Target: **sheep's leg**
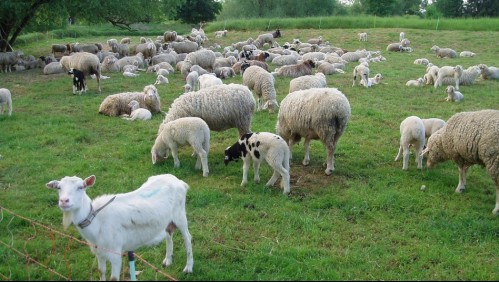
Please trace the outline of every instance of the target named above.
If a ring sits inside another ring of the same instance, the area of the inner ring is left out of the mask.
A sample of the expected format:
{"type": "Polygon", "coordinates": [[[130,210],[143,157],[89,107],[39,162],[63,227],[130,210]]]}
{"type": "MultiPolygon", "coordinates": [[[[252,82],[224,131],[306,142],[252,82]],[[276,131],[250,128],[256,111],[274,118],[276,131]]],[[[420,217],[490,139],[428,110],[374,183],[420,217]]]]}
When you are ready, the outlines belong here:
{"type": "Polygon", "coordinates": [[[422,153],[424,145],[418,142],[419,143],[415,144],[416,150],[416,162],[418,170],[423,168],[422,162],[423,164],[423,157],[422,153]]]}
{"type": "Polygon", "coordinates": [[[250,157],[246,156],[247,157],[243,158],[243,179],[241,183],[241,186],[243,186],[247,185],[248,182],[247,177],[249,169],[250,161],[250,157]]]}
{"type": "Polygon", "coordinates": [[[200,149],[198,154],[198,158],[196,164],[196,169],[200,169],[199,164],[200,162],[203,172],[203,177],[208,177],[209,172],[208,165],[208,159],[206,150],[200,149]]]}
{"type": "Polygon", "coordinates": [[[403,154],[403,170],[407,170],[408,169],[409,157],[410,155],[409,144],[404,144],[403,146],[402,144],[403,154]]]}
{"type": "Polygon", "coordinates": [[[469,166],[463,165],[458,167],[459,169],[459,182],[458,186],[455,191],[457,193],[462,193],[465,189],[466,183],[466,179],[467,173],[469,166]]]}
{"type": "Polygon", "coordinates": [[[403,145],[399,146],[399,150],[397,155],[395,159],[395,161],[398,161],[399,160],[401,155],[402,155],[402,146],[403,145]]]}
{"type": "Polygon", "coordinates": [[[174,166],[175,168],[179,168],[180,166],[180,162],[178,156],[178,148],[176,144],[175,143],[172,147],[171,145],[171,150],[172,156],[174,160],[174,166]]]}
{"type": "Polygon", "coordinates": [[[496,178],[496,204],[494,209],[493,212],[494,215],[499,215],[499,179],[496,178]]]}
{"type": "Polygon", "coordinates": [[[326,165],[326,169],[325,171],[326,175],[331,175],[332,173],[335,169],[334,164],[334,155],[336,147],[336,144],[339,139],[339,135],[341,135],[337,133],[332,143],[333,144],[324,144],[326,147],[328,151],[327,154],[326,165]]]}
{"type": "Polygon", "coordinates": [[[309,165],[310,161],[310,142],[311,138],[310,137],[306,137],[304,142],[304,146],[305,154],[304,159],[302,163],[302,164],[306,166],[309,165]]]}

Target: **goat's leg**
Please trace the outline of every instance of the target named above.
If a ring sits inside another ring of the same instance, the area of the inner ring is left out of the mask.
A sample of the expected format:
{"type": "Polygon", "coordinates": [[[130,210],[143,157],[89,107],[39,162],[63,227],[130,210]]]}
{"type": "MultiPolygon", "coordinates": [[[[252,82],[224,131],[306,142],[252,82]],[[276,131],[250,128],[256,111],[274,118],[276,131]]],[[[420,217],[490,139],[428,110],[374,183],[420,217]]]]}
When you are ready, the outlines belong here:
{"type": "Polygon", "coordinates": [[[166,253],[165,258],[162,263],[163,267],[167,267],[171,265],[173,261],[173,242],[172,238],[175,227],[171,224],[167,227],[166,234],[166,253]]]}
{"type": "Polygon", "coordinates": [[[98,264],[99,273],[99,277],[100,281],[106,281],[106,260],[105,258],[101,256],[97,256],[98,264]]]}
{"type": "Polygon", "coordinates": [[[122,263],[122,256],[119,254],[109,254],[109,260],[111,264],[111,273],[110,280],[113,281],[118,281],[120,276],[121,269],[122,263]]]}

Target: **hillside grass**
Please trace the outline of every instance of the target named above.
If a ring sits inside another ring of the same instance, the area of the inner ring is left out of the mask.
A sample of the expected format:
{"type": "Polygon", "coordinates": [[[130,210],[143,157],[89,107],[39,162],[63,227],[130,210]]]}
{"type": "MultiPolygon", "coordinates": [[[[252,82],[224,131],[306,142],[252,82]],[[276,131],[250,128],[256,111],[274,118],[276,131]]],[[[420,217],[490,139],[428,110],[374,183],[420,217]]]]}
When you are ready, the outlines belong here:
{"type": "MultiPolygon", "coordinates": [[[[79,238],[75,227],[63,231],[56,193],[45,188],[45,183],[69,175],[84,177],[95,174],[98,181],[88,192],[91,198],[108,193],[123,193],[138,188],[151,174],[172,173],[189,184],[187,211],[194,252],[194,274],[181,274],[185,261],[185,251],[180,234],[174,235],[175,264],[163,271],[180,280],[494,280],[499,276],[499,231],[498,218],[492,215],[496,191],[494,184],[483,168],[476,166],[469,169],[467,191],[462,194],[453,193],[458,181],[458,169],[451,161],[430,169],[417,170],[412,152],[408,171],[403,171],[401,162],[394,161],[399,145],[399,123],[408,116],[448,118],[457,112],[499,108],[499,81],[477,80],[476,85],[460,87],[465,99],[460,103],[445,102],[444,87],[407,88],[404,82],[423,76],[426,67],[412,64],[415,59],[425,57],[439,66],[460,64],[465,68],[480,63],[497,66],[496,31],[442,31],[401,28],[289,29],[281,26],[283,37],[278,40],[280,44],[298,37],[303,41],[321,35],[332,44],[350,50],[360,49],[381,50],[388,61],[370,64],[371,74],[383,73],[383,84],[367,89],[352,85],[353,62],[347,65],[346,73],[328,76],[328,86],[337,88],[349,98],[353,114],[337,146],[335,171],[330,177],[324,174],[325,149],[319,141],[311,141],[311,164],[305,167],[300,164],[304,156],[302,143],[294,147],[291,165],[291,195],[283,196],[281,188],[263,186],[273,173],[267,165],[261,166],[261,184],[253,183],[251,170],[249,186],[240,188],[242,162],[223,165],[224,149],[237,140],[237,131],[211,132],[211,149],[209,155],[210,176],[203,179],[201,171],[195,170],[190,148],[182,148],[180,154],[181,167],[175,170],[171,158],[161,165],[151,165],[150,150],[163,117],[156,114],[150,122],[131,122],[98,114],[98,108],[105,96],[124,91],[141,91],[145,85],[154,83],[155,75],[143,73],[133,80],[120,74],[106,73],[110,78],[101,82],[102,93],[97,93],[95,80],[89,80],[89,92],[81,96],[71,94],[71,78],[66,74],[45,76],[38,69],[18,73],[0,73],[0,87],[10,89],[13,95],[14,112],[12,117],[0,116],[0,205],[34,221],[79,238]],[[434,44],[459,51],[470,50],[478,54],[472,58],[437,59],[429,50],[434,44]],[[400,30],[412,41],[413,53],[389,53],[384,51],[388,43],[397,41],[400,30]],[[369,42],[358,42],[357,32],[369,32],[369,42]]],[[[98,280],[97,263],[86,246],[66,239],[3,211],[0,215],[0,241],[29,255],[73,280],[98,280]]],[[[57,277],[0,243],[0,277],[4,280],[61,280],[57,277]]],[[[179,72],[169,77],[170,84],[158,86],[163,110],[167,111],[173,100],[183,92],[183,82],[179,72]]],[[[222,47],[264,33],[266,28],[230,32],[227,37],[217,39],[209,32],[209,44],[219,43],[222,47]]],[[[74,37],[37,40],[22,46],[25,54],[48,54],[52,43],[71,42],[74,37]]],[[[258,111],[253,116],[252,130],[274,132],[277,115],[258,111]]],[[[159,267],[164,256],[165,243],[136,250],[144,259],[159,267]]],[[[143,271],[139,280],[166,280],[162,276],[139,261],[136,268],[143,271]]],[[[275,79],[279,102],[287,95],[290,79],[280,77],[275,79]]],[[[112,35],[77,38],[79,42],[104,42],[112,35]]],[[[242,83],[241,76],[224,81],[228,83],[242,83]]],[[[137,43],[140,36],[133,36],[132,40],[137,43]]]]}

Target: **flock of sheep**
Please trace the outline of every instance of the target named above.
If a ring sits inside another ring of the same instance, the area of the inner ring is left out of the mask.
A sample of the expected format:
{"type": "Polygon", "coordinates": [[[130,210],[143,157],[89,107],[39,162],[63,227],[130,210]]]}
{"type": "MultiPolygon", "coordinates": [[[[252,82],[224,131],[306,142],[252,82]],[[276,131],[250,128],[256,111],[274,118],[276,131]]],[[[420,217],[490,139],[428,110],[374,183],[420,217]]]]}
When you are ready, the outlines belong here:
{"type": "MultiPolygon", "coordinates": [[[[127,92],[108,95],[99,106],[98,113],[130,120],[148,120],[154,114],[163,113],[158,90],[155,85],[169,82],[167,76],[179,71],[185,81],[184,92],[173,101],[166,112],[151,150],[152,164],[166,159],[171,151],[175,167],[179,167],[178,148],[189,144],[197,157],[196,169],[201,169],[204,177],[209,175],[208,157],[210,146],[210,130],[219,131],[236,128],[240,139],[225,151],[226,164],[233,159],[243,159],[243,186],[247,184],[247,174],[250,162],[254,162],[254,181],[259,182],[258,166],[264,158],[275,172],[267,185],[272,186],[280,175],[284,193],[290,193],[290,165],[293,145],[304,138],[305,156],[301,164],[308,165],[310,161],[309,147],[311,140],[320,140],[327,150],[325,174],[330,175],[334,170],[334,156],[337,143],[344,132],[351,116],[350,102],[341,91],[327,86],[327,76],[345,72],[345,65],[355,62],[352,87],[358,83],[367,88],[380,84],[383,78],[381,72],[370,77],[370,64],[387,60],[377,51],[359,50],[350,52],[331,45],[321,37],[302,42],[298,39],[279,45],[280,29],[224,47],[218,46],[202,47],[209,44],[208,38],[202,29],[194,30],[185,37],[169,30],[155,40],[143,38],[139,44],[132,47],[129,38],[107,40],[109,52],[99,44],[52,45],[53,59],[44,58],[44,74],[63,73],[73,69],[81,71],[87,78],[96,77],[99,92],[102,73],[119,73],[132,78],[141,72],[157,74],[155,83],[144,87],[143,92],[127,92]],[[262,110],[277,111],[276,134],[268,132],[251,133],[253,112],[262,110]],[[290,77],[289,94],[280,102],[276,99],[275,79],[280,76],[290,77]],[[242,76],[242,84],[225,84],[222,80],[238,75],[242,76]],[[269,63],[279,67],[269,72],[269,63]],[[62,56],[58,61],[56,55],[62,56]]],[[[116,199],[106,196],[91,201],[79,187],[91,187],[95,181],[95,175],[85,179],[65,178],[47,183],[47,187],[59,190],[59,205],[64,213],[66,227],[73,222],[85,238],[94,244],[113,250],[118,253],[167,238],[168,246],[164,266],[171,264],[172,249],[171,235],[175,226],[182,232],[188,254],[185,272],[192,272],[193,262],[185,209],[185,196],[188,185],[171,175],[152,177],[136,191],[117,195],[116,199]],[[106,219],[116,213],[114,209],[122,209],[120,221],[142,222],[140,232],[135,226],[127,226],[122,239],[94,236],[112,225],[106,219]],[[119,206],[103,208],[100,216],[93,219],[94,223],[81,228],[81,222],[92,210],[75,211],[78,202],[89,208],[105,207],[112,201],[120,202],[119,206]],[[129,206],[124,199],[131,202],[151,201],[150,219],[128,210],[129,206]],[[173,206],[160,202],[179,203],[173,206]]],[[[451,159],[458,165],[460,174],[457,192],[462,192],[465,186],[467,169],[474,164],[484,165],[496,184],[497,198],[493,214],[499,214],[499,110],[484,110],[475,112],[458,113],[446,121],[434,118],[422,119],[416,116],[407,117],[400,125],[400,148],[395,160],[403,159],[403,170],[408,169],[410,147],[415,147],[417,168],[422,169],[423,154],[428,154],[428,166],[451,159]]],[[[426,72],[420,78],[406,82],[408,87],[430,85],[438,87],[446,84],[447,101],[462,101],[464,96],[459,90],[459,85],[472,85],[480,75],[484,79],[499,79],[499,69],[482,64],[465,69],[461,65],[437,67],[424,57],[413,62],[427,66],[426,72]]],[[[96,252],[102,277],[105,278],[105,258],[112,262],[112,278],[119,278],[121,257],[96,252]]],[[[409,39],[401,32],[399,42],[391,43],[387,46],[387,52],[412,52],[409,39]]],[[[9,105],[9,115],[13,112],[10,90],[0,88],[0,106],[9,105]]],[[[437,57],[456,57],[457,52],[449,48],[441,48],[435,45],[431,49],[437,57]]],[[[368,41],[368,33],[359,33],[359,41],[368,41]]],[[[216,31],[215,38],[227,36],[228,31],[216,31]]],[[[10,71],[12,63],[2,64],[2,71],[10,71]]],[[[464,51],[459,56],[474,56],[474,52],[464,51]]],[[[21,66],[16,52],[16,65],[21,66]]]]}

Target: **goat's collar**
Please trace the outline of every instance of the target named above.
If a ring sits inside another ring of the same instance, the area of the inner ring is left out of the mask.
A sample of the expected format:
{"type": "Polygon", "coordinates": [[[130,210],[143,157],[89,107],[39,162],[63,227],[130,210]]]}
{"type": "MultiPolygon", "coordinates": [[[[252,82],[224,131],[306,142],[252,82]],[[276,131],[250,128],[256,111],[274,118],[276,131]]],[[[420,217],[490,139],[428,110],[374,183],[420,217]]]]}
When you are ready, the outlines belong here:
{"type": "Polygon", "coordinates": [[[82,229],[83,229],[91,224],[93,219],[94,219],[98,212],[99,212],[109,204],[117,197],[115,196],[108,201],[108,202],[98,209],[94,211],[92,204],[90,202],[90,211],[87,217],[76,225],[82,229]]]}

